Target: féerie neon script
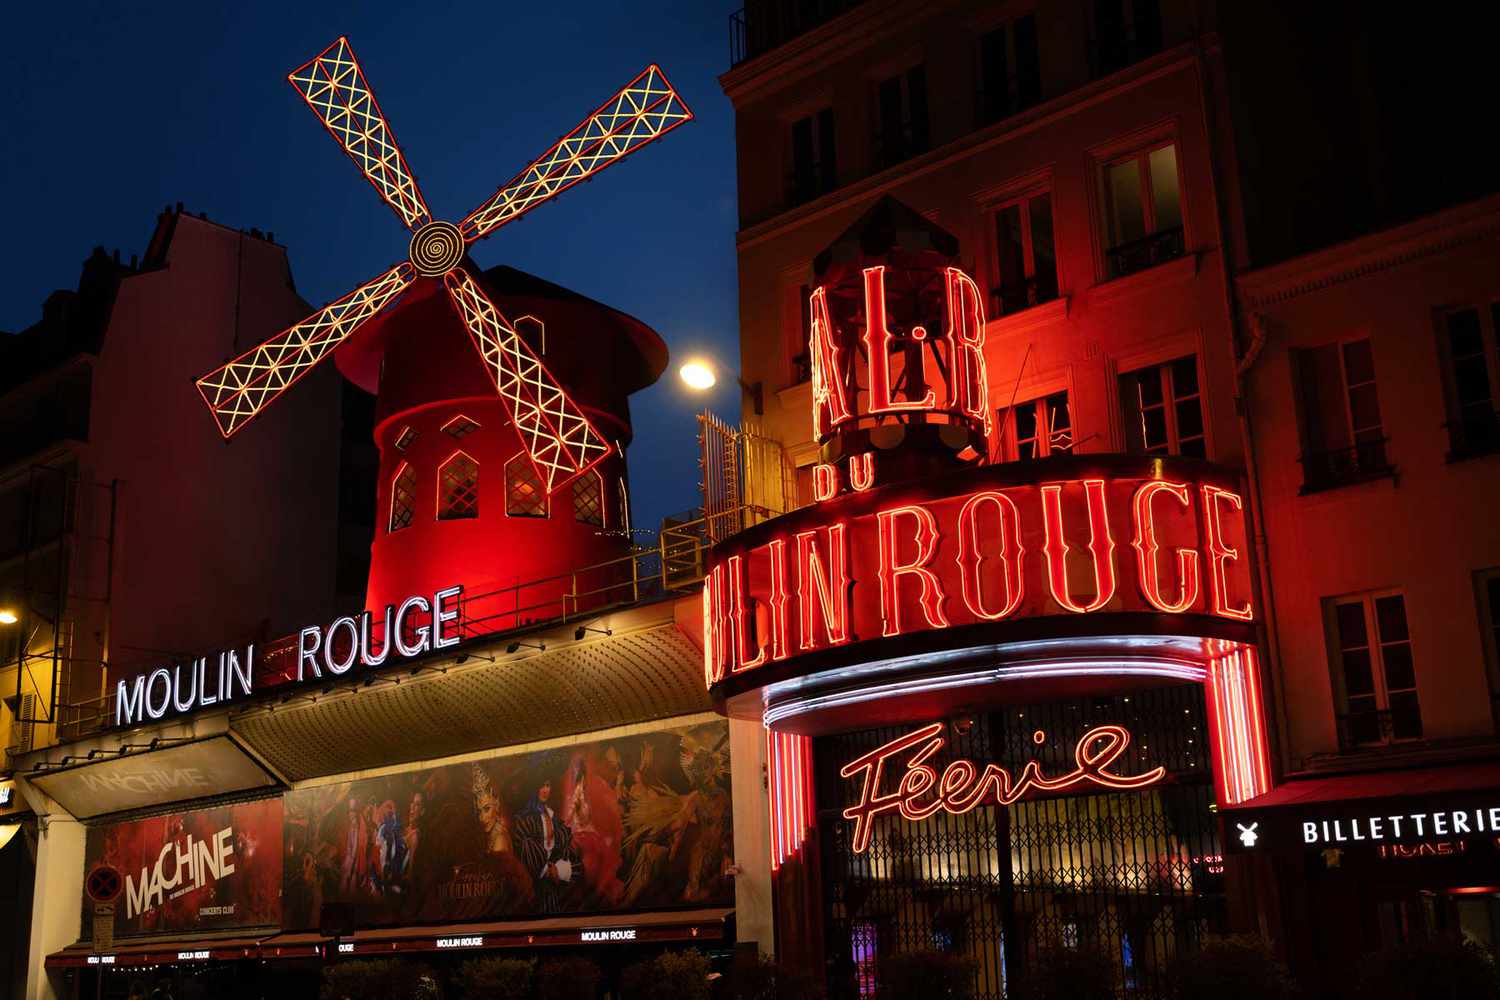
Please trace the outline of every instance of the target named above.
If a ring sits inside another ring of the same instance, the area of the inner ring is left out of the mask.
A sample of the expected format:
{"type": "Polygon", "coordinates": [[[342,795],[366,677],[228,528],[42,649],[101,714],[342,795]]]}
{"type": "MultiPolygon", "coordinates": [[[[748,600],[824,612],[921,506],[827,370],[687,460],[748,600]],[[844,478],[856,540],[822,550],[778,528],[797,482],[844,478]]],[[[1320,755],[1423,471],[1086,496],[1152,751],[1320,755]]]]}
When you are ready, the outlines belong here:
{"type": "Polygon", "coordinates": [[[839,773],[846,778],[862,777],[863,783],[859,802],[843,811],[844,818],[854,820],[853,851],[858,854],[868,849],[874,817],[897,810],[906,820],[921,820],[940,810],[962,815],[987,802],[1007,806],[1031,792],[1058,792],[1090,782],[1115,791],[1146,787],[1162,779],[1167,770],[1160,766],[1139,775],[1119,775],[1108,769],[1130,746],[1130,732],[1118,725],[1104,725],[1091,729],[1080,738],[1074,750],[1076,769],[1064,775],[1050,778],[1042,774],[1039,761],[1028,760],[1018,777],[996,764],[987,764],[981,771],[974,762],[962,758],[950,761],[941,773],[926,762],[947,744],[942,734],[945,723],[933,723],[890,742],[846,764],[839,773]],[[886,760],[910,751],[907,769],[892,793],[881,794],[886,760]]]}

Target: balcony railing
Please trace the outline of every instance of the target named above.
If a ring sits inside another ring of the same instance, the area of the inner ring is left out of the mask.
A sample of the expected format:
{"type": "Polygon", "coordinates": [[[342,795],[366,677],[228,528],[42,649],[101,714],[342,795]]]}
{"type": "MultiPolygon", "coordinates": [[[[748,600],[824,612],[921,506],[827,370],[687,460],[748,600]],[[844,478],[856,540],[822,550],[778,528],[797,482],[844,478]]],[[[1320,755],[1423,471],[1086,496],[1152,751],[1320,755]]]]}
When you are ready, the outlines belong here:
{"type": "MultiPolygon", "coordinates": [[[[562,574],[462,596],[456,630],[463,639],[500,638],[510,633],[545,628],[691,591],[703,578],[713,538],[724,538],[775,515],[771,510],[753,505],[743,505],[705,516],[701,510],[665,520],[655,545],[633,547],[629,554],[562,574]]],[[[76,740],[114,726],[116,690],[108,689],[103,696],[59,704],[58,741],[76,740]]],[[[299,636],[293,635],[261,644],[257,651],[253,684],[257,693],[296,681],[299,636]]],[[[375,634],[380,634],[384,621],[378,619],[372,624],[375,634]]]]}
{"type": "Polygon", "coordinates": [[[1185,235],[1182,226],[1160,230],[1143,237],[1119,244],[1105,251],[1110,278],[1123,277],[1183,256],[1185,252],[1185,235]]]}
{"type": "Polygon", "coordinates": [[[992,318],[1011,314],[1055,300],[1059,296],[1055,273],[1032,276],[1023,280],[1000,285],[991,289],[992,318]]]}
{"type": "Polygon", "coordinates": [[[836,174],[829,166],[822,163],[814,163],[810,167],[789,172],[786,179],[787,207],[793,208],[806,203],[834,190],[837,186],[836,174]]]}
{"type": "Polygon", "coordinates": [[[1303,466],[1304,483],[1301,492],[1306,494],[1395,475],[1386,453],[1386,439],[1382,438],[1349,446],[1307,453],[1298,460],[1303,466]]]}
{"type": "Polygon", "coordinates": [[[1494,453],[1500,450],[1500,416],[1489,404],[1479,407],[1471,407],[1462,412],[1458,418],[1446,424],[1450,439],[1449,460],[1456,460],[1494,453]]]}
{"type": "Polygon", "coordinates": [[[1419,740],[1423,736],[1420,716],[1412,711],[1395,711],[1388,709],[1379,709],[1341,714],[1337,716],[1339,752],[1348,752],[1396,743],[1419,740]]]}
{"type": "Polygon", "coordinates": [[[730,45],[731,67],[737,66],[821,25],[847,10],[859,5],[863,0],[758,0],[730,15],[730,45]]]}

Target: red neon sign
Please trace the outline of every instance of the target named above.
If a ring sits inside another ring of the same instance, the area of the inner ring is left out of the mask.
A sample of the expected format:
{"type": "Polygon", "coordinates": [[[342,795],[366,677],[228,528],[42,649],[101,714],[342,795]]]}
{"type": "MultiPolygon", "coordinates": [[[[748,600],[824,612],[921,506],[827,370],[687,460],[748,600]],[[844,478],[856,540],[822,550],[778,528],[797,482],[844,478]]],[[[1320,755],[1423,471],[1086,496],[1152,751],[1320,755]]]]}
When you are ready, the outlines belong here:
{"type": "Polygon", "coordinates": [[[958,816],[985,804],[1010,805],[1030,793],[1058,793],[1087,783],[1113,790],[1139,789],[1159,782],[1167,772],[1161,765],[1140,775],[1119,775],[1108,768],[1125,753],[1131,742],[1129,731],[1118,725],[1104,725],[1087,731],[1075,745],[1075,770],[1057,777],[1045,777],[1037,760],[1028,760],[1018,777],[992,762],[981,769],[972,761],[960,758],[950,761],[941,773],[927,762],[946,745],[943,722],[933,723],[890,742],[846,764],[840,771],[842,777],[862,779],[860,800],[841,814],[854,822],[852,849],[857,854],[868,849],[875,817],[895,811],[909,821],[921,820],[941,810],[958,816]],[[906,772],[896,781],[894,792],[882,792],[888,759],[907,754],[906,772]]]}
{"type": "MultiPolygon", "coordinates": [[[[794,512],[718,546],[705,588],[705,650],[709,683],[827,647],[950,628],[1031,618],[1127,612],[1210,616],[1237,622],[1254,619],[1250,574],[1240,555],[1248,543],[1242,500],[1225,486],[1193,481],[1193,477],[1095,476],[1016,485],[1014,468],[992,466],[966,470],[952,496],[924,497],[903,489],[907,502],[895,501],[890,487],[845,493],[826,503],[794,512]]],[[[1222,683],[1244,683],[1227,674],[1222,683]]],[[[1246,787],[1261,784],[1246,774],[1246,787]]]]}

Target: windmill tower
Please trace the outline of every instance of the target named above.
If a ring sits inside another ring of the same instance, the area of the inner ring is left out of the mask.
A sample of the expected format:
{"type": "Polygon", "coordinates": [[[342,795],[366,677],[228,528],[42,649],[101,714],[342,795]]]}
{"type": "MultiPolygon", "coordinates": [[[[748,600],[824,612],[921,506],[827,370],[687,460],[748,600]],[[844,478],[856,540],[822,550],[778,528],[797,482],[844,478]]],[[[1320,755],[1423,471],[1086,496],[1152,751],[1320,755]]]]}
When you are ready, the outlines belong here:
{"type": "Polygon", "coordinates": [[[481,273],[467,255],[467,247],[693,117],[657,66],[651,65],[458,223],[434,219],[346,38],[341,38],[289,76],[289,80],[411,234],[406,259],[291,327],[199,379],[197,385],[224,438],[232,437],[330,353],[344,376],[377,396],[375,437],[381,453],[375,539],[366,601],[376,614],[406,597],[462,583],[467,588],[465,618],[478,633],[557,615],[567,592],[595,588],[605,581],[559,581],[517,594],[500,590],[610,558],[626,548],[623,446],[630,440],[627,395],[655,381],[666,364],[666,349],[655,333],[635,319],[515,269],[500,267],[481,273]]]}

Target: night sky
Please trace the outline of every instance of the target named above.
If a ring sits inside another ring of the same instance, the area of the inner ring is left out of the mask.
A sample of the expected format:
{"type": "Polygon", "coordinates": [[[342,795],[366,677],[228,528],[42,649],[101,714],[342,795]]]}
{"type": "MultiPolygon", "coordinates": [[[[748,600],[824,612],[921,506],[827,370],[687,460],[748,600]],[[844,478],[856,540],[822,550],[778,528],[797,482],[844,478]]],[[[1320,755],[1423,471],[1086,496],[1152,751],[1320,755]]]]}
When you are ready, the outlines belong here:
{"type": "MultiPolygon", "coordinates": [[[[348,36],[435,216],[457,221],[652,61],[658,61],[698,118],[472,248],[480,266],[508,263],[629,312],[660,331],[674,360],[658,385],[632,397],[636,439],[630,451],[635,523],[642,528],[699,502],[694,414],[706,400],[683,389],[674,371],[684,357],[704,350],[728,365],[738,361],[733,119],[715,78],[727,68],[729,0],[635,0],[607,2],[430,4],[115,2],[20,4],[8,12],[0,48],[0,188],[6,195],[9,236],[0,250],[0,330],[18,331],[36,321],[47,293],[76,284],[80,264],[95,244],[129,255],[143,251],[158,212],[169,202],[231,227],[269,229],[288,250],[299,293],[317,307],[405,257],[408,234],[284,78],[341,34],[348,36]]],[[[707,399],[722,416],[738,417],[738,394],[727,377],[707,399]]]]}

